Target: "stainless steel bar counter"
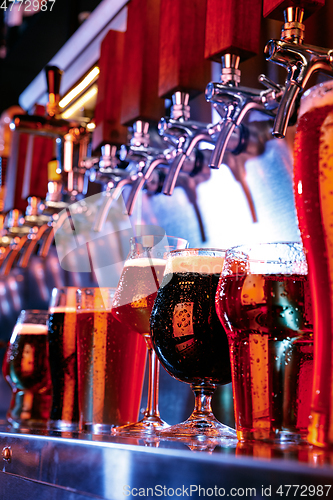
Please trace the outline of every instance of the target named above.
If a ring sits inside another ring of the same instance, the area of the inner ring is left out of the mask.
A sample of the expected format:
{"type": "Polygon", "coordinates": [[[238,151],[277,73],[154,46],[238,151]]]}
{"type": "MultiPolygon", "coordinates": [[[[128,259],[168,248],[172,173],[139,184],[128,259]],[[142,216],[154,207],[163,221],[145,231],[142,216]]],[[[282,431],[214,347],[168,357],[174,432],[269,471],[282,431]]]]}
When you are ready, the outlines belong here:
{"type": "Polygon", "coordinates": [[[0,436],[2,455],[2,469],[0,473],[0,498],[23,499],[53,499],[70,500],[94,498],[103,499],[119,499],[128,497],[197,498],[205,497],[300,498],[314,497],[333,498],[333,453],[306,445],[271,445],[264,443],[234,443],[229,446],[212,446],[203,451],[199,440],[190,448],[183,444],[167,441],[147,441],[86,434],[58,433],[43,431],[15,431],[3,423],[0,428],[0,436]]]}

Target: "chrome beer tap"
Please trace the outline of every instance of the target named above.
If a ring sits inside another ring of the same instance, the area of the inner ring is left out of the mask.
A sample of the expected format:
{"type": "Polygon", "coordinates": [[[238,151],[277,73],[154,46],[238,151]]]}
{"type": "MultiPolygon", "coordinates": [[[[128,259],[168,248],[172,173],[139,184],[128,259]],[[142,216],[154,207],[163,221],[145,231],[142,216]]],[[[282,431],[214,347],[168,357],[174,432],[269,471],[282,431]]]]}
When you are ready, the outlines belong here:
{"type": "Polygon", "coordinates": [[[125,186],[134,182],[137,178],[137,170],[142,167],[139,162],[134,166],[129,164],[126,168],[120,168],[121,158],[120,160],[117,148],[118,147],[107,144],[102,147],[102,155],[98,164],[98,168],[94,167],[91,169],[90,176],[90,181],[101,183],[104,188],[102,205],[99,210],[92,229],[97,232],[101,231],[106,219],[113,201],[118,199],[125,186]]]}
{"type": "Polygon", "coordinates": [[[221,117],[219,124],[220,130],[211,158],[210,163],[210,168],[219,168],[223,160],[224,155],[232,135],[241,125],[246,115],[252,110],[256,110],[267,114],[273,117],[273,110],[276,109],[279,100],[283,92],[283,87],[273,82],[263,75],[259,75],[259,82],[266,86],[266,89],[259,90],[240,86],[241,74],[239,67],[240,58],[232,54],[226,54],[222,56],[221,82],[210,82],[206,88],[206,100],[212,103],[214,107],[221,117]]]}
{"type": "MultiPolygon", "coordinates": [[[[189,94],[181,92],[176,92],[172,97],[171,118],[161,118],[158,128],[159,133],[174,149],[173,154],[168,155],[171,158],[169,170],[166,176],[163,188],[163,193],[167,195],[172,195],[179,174],[185,161],[190,158],[194,150],[201,141],[214,145],[220,129],[220,124],[209,124],[190,120],[189,94]]],[[[240,149],[244,141],[244,138],[239,129],[233,135],[230,142],[230,150],[240,149]]]]}
{"type": "Polygon", "coordinates": [[[265,51],[266,59],[287,69],[287,75],[285,83],[285,89],[279,103],[272,132],[275,137],[282,138],[285,136],[289,120],[295,108],[297,100],[313,73],[320,70],[332,76],[333,74],[333,50],[303,44],[304,34],[305,27],[303,23],[304,9],[299,7],[290,7],[284,10],[284,23],[282,28],[280,40],[271,40],[266,44],[265,51]]]}
{"type": "MultiPolygon", "coordinates": [[[[94,231],[101,231],[113,201],[117,199],[126,185],[131,185],[132,187],[126,202],[126,210],[129,216],[132,214],[135,202],[140,191],[147,180],[158,165],[167,164],[167,153],[162,151],[156,147],[150,145],[149,123],[138,119],[133,125],[133,132],[128,151],[124,145],[120,157],[129,165],[124,169],[117,168],[120,162],[119,158],[116,155],[116,148],[111,148],[113,157],[109,161],[109,170],[107,171],[103,168],[99,170],[100,179],[106,183],[105,199],[99,212],[94,225],[94,231]]],[[[96,179],[90,178],[93,182],[96,179]]]]}

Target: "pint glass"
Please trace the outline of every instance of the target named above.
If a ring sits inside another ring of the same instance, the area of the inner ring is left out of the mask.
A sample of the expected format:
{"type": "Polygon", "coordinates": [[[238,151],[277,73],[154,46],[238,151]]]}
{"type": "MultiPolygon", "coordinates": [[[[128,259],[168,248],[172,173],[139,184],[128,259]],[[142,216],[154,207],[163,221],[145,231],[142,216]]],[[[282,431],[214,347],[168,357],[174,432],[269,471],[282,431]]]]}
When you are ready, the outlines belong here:
{"type": "Polygon", "coordinates": [[[333,288],[333,145],[333,81],[331,80],[307,90],[302,98],[295,141],[294,164],[294,187],[297,213],[303,243],[307,253],[314,317],[314,372],[310,423],[308,440],[312,444],[324,447],[333,445],[333,288]]]}
{"type": "Polygon", "coordinates": [[[49,428],[57,430],[68,430],[70,431],[78,429],[78,402],[77,379],[77,359],[76,336],[76,287],[53,288],[49,311],[48,327],[49,349],[49,359],[53,391],[52,406],[49,424],[49,428]]]}
{"type": "Polygon", "coordinates": [[[236,247],[227,251],[217,291],[216,302],[217,313],[227,332],[230,350],[237,436],[242,441],[257,439],[275,442],[296,441],[306,437],[308,420],[310,411],[310,392],[306,391],[309,375],[312,369],[311,354],[302,351],[307,339],[311,351],[312,315],[306,260],[301,243],[270,243],[236,247]],[[298,372],[301,366],[303,370],[301,377],[298,372]],[[297,381],[303,387],[297,387],[297,381]]]}
{"type": "Polygon", "coordinates": [[[146,357],[146,345],[143,337],[118,321],[112,314],[111,309],[115,288],[84,288],[77,291],[77,329],[79,413],[80,430],[96,433],[105,432],[110,432],[112,427],[127,424],[134,421],[138,418],[142,392],[146,357]]]}

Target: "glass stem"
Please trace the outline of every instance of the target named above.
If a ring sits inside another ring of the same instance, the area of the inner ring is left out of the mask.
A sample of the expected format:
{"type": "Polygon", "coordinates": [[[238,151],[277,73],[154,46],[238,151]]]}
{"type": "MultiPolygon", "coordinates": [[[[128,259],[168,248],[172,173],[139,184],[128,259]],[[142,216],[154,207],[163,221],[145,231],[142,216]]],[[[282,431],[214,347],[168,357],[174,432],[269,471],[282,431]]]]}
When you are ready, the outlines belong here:
{"type": "Polygon", "coordinates": [[[145,335],[145,339],[148,351],[148,389],[147,406],[144,414],[144,418],[155,417],[159,417],[158,401],[159,385],[159,372],[160,366],[159,361],[153,348],[150,336],[145,335]]]}
{"type": "Polygon", "coordinates": [[[188,420],[201,418],[205,419],[208,415],[212,416],[212,409],[211,404],[212,396],[215,390],[215,385],[192,385],[192,389],[194,393],[195,397],[194,409],[191,416],[188,420]]]}

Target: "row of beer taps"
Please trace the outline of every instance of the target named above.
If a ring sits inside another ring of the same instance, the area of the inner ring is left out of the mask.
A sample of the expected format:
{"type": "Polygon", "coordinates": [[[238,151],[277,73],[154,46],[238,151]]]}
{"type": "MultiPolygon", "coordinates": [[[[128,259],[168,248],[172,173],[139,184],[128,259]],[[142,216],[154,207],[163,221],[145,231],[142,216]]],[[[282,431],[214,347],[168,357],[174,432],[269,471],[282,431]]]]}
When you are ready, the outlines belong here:
{"type": "MultiPolygon", "coordinates": [[[[200,142],[209,143],[213,148],[209,167],[217,169],[222,165],[226,150],[236,155],[246,150],[250,134],[244,124],[246,116],[254,109],[273,118],[272,136],[279,138],[285,137],[288,125],[293,114],[297,111],[298,99],[313,73],[319,70],[333,76],[333,50],[303,44],[304,26],[303,21],[304,9],[297,7],[287,7],[284,12],[285,21],[282,28],[280,40],[270,40],[264,50],[267,60],[286,68],[287,76],[283,85],[273,82],[263,74],[257,79],[266,88],[254,89],[241,86],[240,57],[235,54],[226,54],[222,56],[222,65],[220,81],[208,83],[205,93],[207,102],[211,103],[220,116],[218,123],[203,123],[191,120],[190,116],[189,93],[177,92],[173,95],[170,117],[161,118],[157,130],[168,146],[165,150],[158,150],[149,146],[149,123],[140,121],[136,122],[133,127],[133,133],[125,159],[129,162],[136,162],[136,168],[124,171],[117,169],[116,150],[109,148],[110,154],[107,189],[107,201],[94,226],[95,230],[100,230],[113,200],[118,197],[124,186],[129,184],[131,188],[126,203],[127,214],[131,215],[139,192],[148,183],[156,168],[162,168],[165,173],[162,191],[165,195],[172,195],[185,161],[190,158],[193,152],[200,142]]],[[[256,220],[254,204],[249,191],[243,186],[254,221],[256,220]]],[[[105,173],[104,155],[100,164],[100,172],[105,173]]],[[[235,173],[236,179],[243,183],[243,179],[235,173]]]]}
{"type": "MultiPolygon", "coordinates": [[[[145,188],[152,193],[162,192],[168,196],[172,194],[182,173],[194,177],[202,167],[203,161],[201,151],[208,147],[212,151],[209,163],[210,168],[218,169],[223,164],[226,154],[237,156],[246,151],[251,141],[251,127],[246,120],[251,111],[255,110],[268,115],[272,136],[280,138],[284,137],[292,115],[297,112],[299,98],[313,73],[319,70],[333,76],[333,51],[304,44],[304,8],[292,6],[284,10],[284,22],[279,40],[270,40],[264,50],[267,60],[284,67],[288,71],[284,84],[275,83],[262,74],[258,81],[264,86],[260,90],[241,86],[240,56],[235,53],[227,53],[222,56],[220,81],[207,83],[205,98],[219,114],[218,123],[204,123],[191,119],[190,94],[177,90],[172,97],[170,116],[161,118],[157,128],[161,146],[151,145],[152,126],[148,121],[138,120],[133,124],[129,144],[120,148],[110,142],[102,146],[101,156],[93,156],[89,150],[91,134],[82,123],[61,119],[58,106],[61,72],[56,68],[48,66],[49,101],[47,117],[35,117],[28,115],[15,115],[12,127],[19,131],[56,137],[59,146],[58,153],[57,174],[50,178],[48,192],[44,201],[30,197],[25,217],[13,210],[3,223],[0,242],[0,297],[4,277],[9,276],[13,268],[27,269],[31,258],[38,251],[39,258],[44,259],[49,255],[54,238],[54,228],[60,226],[70,213],[67,207],[77,201],[81,211],[87,209],[84,200],[89,193],[89,186],[98,184],[102,186],[103,202],[93,224],[93,230],[99,232],[103,227],[112,204],[126,190],[126,212],[131,217],[140,191],[145,188]],[[74,147],[79,151],[74,164],[74,147]]],[[[232,172],[235,178],[242,185],[254,222],[257,217],[254,203],[240,162],[232,172]]],[[[13,286],[11,290],[12,303],[18,302],[13,286]]],[[[22,306],[21,301],[15,309],[22,306]]]]}

